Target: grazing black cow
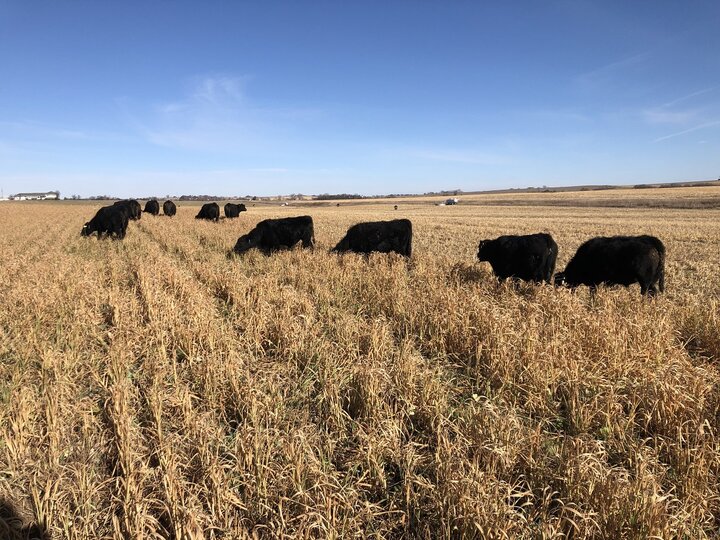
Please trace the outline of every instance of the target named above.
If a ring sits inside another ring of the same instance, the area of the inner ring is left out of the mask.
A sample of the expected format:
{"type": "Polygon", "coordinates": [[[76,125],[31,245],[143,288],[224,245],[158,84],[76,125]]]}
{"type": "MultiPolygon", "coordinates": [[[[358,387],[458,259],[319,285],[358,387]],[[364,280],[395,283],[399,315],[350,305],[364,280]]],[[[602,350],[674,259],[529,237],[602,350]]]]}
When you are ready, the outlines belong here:
{"type": "Polygon", "coordinates": [[[665,248],[662,242],[655,236],[633,236],[595,237],[582,244],[567,265],[564,271],[555,275],[556,284],[572,286],[587,285],[594,291],[600,284],[628,286],[639,282],[642,295],[648,294],[653,295],[664,290],[664,274],[665,248]]]}
{"type": "Polygon", "coordinates": [[[139,202],[133,199],[128,200],[122,200],[114,202],[114,206],[122,206],[128,208],[128,218],[131,220],[137,220],[141,219],[142,211],[139,202]]]}
{"type": "Polygon", "coordinates": [[[160,207],[158,201],[153,199],[146,202],[144,210],[144,212],[149,213],[155,216],[159,215],[160,209],[160,207]]]}
{"type": "Polygon", "coordinates": [[[295,217],[276,219],[267,219],[258,223],[254,229],[247,234],[240,237],[233,249],[234,253],[240,254],[252,248],[258,248],[267,255],[280,249],[290,249],[299,242],[302,242],[302,248],[314,247],[314,230],[312,218],[308,216],[295,217]]]}
{"type": "Polygon", "coordinates": [[[397,210],[398,209],[398,205],[394,205],[394,210],[397,210]]]}
{"type": "Polygon", "coordinates": [[[224,207],[224,213],[227,218],[237,218],[241,212],[247,211],[244,204],[227,203],[224,207]]]}
{"type": "Polygon", "coordinates": [[[100,208],[92,219],[84,225],[80,236],[89,236],[96,232],[99,240],[104,234],[109,237],[114,234],[118,238],[122,240],[125,236],[128,224],[128,209],[124,206],[113,205],[100,208]]]}
{"type": "Polygon", "coordinates": [[[166,200],[163,204],[163,211],[164,215],[171,217],[175,215],[177,210],[174,202],[170,200],[166,200]]]}
{"type": "Polygon", "coordinates": [[[112,207],[123,213],[125,215],[126,219],[131,220],[132,218],[132,209],[129,205],[123,204],[113,204],[112,207]]]}
{"type": "Polygon", "coordinates": [[[219,206],[216,202],[209,203],[203,204],[199,212],[195,217],[197,219],[213,220],[217,222],[220,217],[220,211],[219,206]]]}
{"type": "Polygon", "coordinates": [[[506,279],[510,278],[538,283],[543,281],[550,283],[555,267],[558,250],[557,245],[551,235],[542,233],[528,235],[511,235],[501,236],[492,240],[483,240],[479,242],[477,257],[479,261],[489,262],[495,274],[501,279],[506,279]]]}
{"type": "Polygon", "coordinates": [[[396,219],[398,220],[358,223],[351,227],[341,241],[331,251],[340,252],[349,251],[366,254],[374,252],[388,253],[392,251],[410,258],[412,249],[412,223],[407,219],[396,219]]]}

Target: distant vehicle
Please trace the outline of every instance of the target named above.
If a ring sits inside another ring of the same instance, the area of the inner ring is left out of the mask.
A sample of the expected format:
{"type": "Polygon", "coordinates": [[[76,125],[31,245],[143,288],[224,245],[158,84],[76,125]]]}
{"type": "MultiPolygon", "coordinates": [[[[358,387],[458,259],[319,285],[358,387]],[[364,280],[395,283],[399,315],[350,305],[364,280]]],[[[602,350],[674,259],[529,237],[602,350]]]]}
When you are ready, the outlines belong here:
{"type": "Polygon", "coordinates": [[[455,205],[459,203],[459,199],[457,198],[448,198],[445,202],[444,204],[447,205],[455,205]]]}

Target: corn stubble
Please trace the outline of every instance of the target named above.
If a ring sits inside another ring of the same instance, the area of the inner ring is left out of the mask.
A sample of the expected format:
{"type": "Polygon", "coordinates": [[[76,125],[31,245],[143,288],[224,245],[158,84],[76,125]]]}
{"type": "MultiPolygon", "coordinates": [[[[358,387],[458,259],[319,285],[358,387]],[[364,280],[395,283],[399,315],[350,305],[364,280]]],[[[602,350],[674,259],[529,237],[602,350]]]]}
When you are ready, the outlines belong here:
{"type": "Polygon", "coordinates": [[[712,538],[720,526],[719,368],[720,218],[719,211],[567,208],[440,208],[417,205],[401,209],[414,223],[414,257],[408,262],[397,256],[335,256],[326,251],[356,221],[397,217],[389,205],[309,209],[253,208],[234,222],[200,223],[193,219],[196,208],[179,206],[175,219],[146,217],[130,226],[124,242],[80,238],[79,229],[96,206],[15,204],[0,207],[0,433],[0,536],[21,538],[31,527],[59,538],[670,538],[712,538]],[[486,265],[472,262],[479,238],[541,230],[552,232],[560,247],[560,269],[582,241],[595,234],[657,234],[668,246],[667,293],[654,300],[642,300],[637,289],[603,289],[592,299],[586,291],[497,283],[486,265]],[[228,260],[226,252],[258,219],[312,213],[318,246],[314,252],[297,250],[268,257],[253,252],[228,260]]]}

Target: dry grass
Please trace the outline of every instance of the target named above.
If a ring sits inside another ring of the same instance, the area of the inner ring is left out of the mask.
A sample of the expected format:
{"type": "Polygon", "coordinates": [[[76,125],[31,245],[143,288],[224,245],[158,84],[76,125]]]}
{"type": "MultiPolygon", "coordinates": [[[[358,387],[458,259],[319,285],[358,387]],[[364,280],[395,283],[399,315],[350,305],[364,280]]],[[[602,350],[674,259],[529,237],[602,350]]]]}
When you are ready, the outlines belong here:
{"type": "Polygon", "coordinates": [[[23,538],[30,526],[62,538],[562,538],[716,538],[720,522],[720,303],[720,211],[629,209],[405,205],[396,213],[390,204],[302,209],[253,206],[235,222],[203,223],[194,220],[195,207],[181,206],[175,219],[143,217],[121,242],[80,238],[79,229],[98,206],[18,203],[0,206],[0,500],[0,536],[23,538]],[[654,300],[641,300],[638,288],[601,290],[593,301],[586,292],[496,283],[486,265],[473,262],[479,238],[535,231],[550,231],[559,243],[561,268],[584,239],[597,234],[646,233],[659,235],[668,247],[667,293],[654,300]],[[318,249],[226,259],[226,250],[259,219],[306,212],[314,215],[318,249]],[[414,221],[414,257],[409,263],[396,256],[338,257],[326,252],[353,222],[403,216],[414,221]]]}

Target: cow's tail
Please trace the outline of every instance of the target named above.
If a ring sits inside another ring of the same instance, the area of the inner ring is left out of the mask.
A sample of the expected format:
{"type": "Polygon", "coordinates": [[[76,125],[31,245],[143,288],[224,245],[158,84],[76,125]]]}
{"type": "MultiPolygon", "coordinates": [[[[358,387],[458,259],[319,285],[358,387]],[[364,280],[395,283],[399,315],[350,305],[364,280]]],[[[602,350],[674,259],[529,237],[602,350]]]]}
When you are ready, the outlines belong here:
{"type": "Polygon", "coordinates": [[[659,257],[658,269],[657,272],[658,288],[660,292],[664,292],[665,286],[665,252],[664,247],[660,241],[660,246],[662,246],[662,249],[658,249],[659,257]]]}
{"type": "Polygon", "coordinates": [[[664,273],[666,254],[665,246],[661,240],[655,237],[650,237],[651,243],[658,253],[659,257],[658,265],[655,277],[658,284],[658,288],[660,292],[664,292],[665,284],[665,277],[664,273]]]}
{"type": "Polygon", "coordinates": [[[406,253],[407,257],[411,257],[412,255],[412,223],[408,220],[407,219],[408,225],[407,237],[406,248],[406,253]]]}

